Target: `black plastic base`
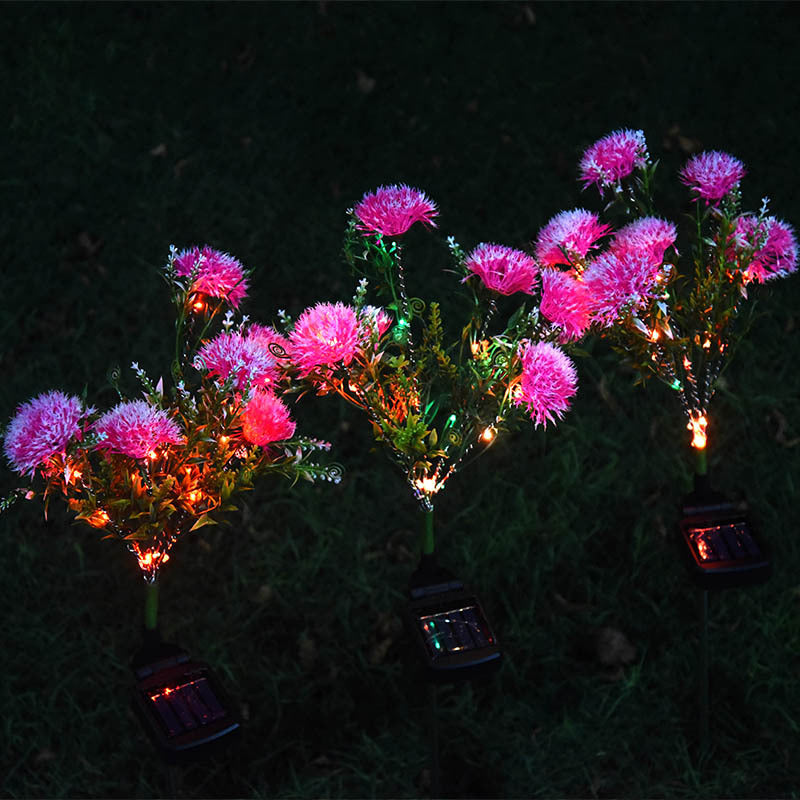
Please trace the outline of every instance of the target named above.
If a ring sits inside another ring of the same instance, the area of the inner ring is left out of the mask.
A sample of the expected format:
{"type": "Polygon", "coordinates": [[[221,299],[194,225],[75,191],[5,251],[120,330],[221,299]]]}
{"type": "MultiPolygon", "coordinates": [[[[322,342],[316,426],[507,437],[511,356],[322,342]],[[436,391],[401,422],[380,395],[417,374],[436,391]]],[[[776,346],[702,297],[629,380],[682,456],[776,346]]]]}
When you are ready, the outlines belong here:
{"type": "Polygon", "coordinates": [[[207,664],[193,660],[179,647],[162,641],[155,631],[146,631],[144,645],[134,656],[131,664],[137,681],[133,693],[133,706],[147,733],[163,758],[170,763],[183,763],[205,758],[222,749],[237,738],[241,731],[240,721],[216,676],[207,664]]]}
{"type": "Polygon", "coordinates": [[[497,639],[488,622],[482,606],[474,592],[436,563],[435,556],[423,556],[418,568],[412,575],[409,586],[409,601],[403,610],[403,619],[425,678],[431,682],[443,683],[486,678],[500,666],[502,655],[497,639]]]}
{"type": "Polygon", "coordinates": [[[751,585],[766,581],[771,573],[771,565],[766,551],[757,534],[746,504],[734,504],[723,495],[711,489],[707,476],[696,475],[694,490],[684,500],[680,528],[687,558],[687,564],[693,581],[702,589],[723,589],[751,585]]]}

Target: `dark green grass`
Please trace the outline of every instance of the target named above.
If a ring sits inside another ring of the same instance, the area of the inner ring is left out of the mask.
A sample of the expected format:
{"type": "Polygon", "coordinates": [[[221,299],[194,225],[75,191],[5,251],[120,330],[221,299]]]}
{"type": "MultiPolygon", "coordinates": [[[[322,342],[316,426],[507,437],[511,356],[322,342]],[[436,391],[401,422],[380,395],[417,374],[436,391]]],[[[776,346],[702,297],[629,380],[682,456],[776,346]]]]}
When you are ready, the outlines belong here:
{"type": "MultiPolygon", "coordinates": [[[[109,366],[137,360],[152,374],[166,372],[171,345],[171,310],[157,272],[171,244],[212,243],[257,268],[247,312],[266,322],[282,307],[294,314],[316,300],[348,299],[354,286],[339,257],[346,208],[379,183],[406,181],[426,189],[442,207],[441,228],[469,247],[485,239],[524,247],[553,213],[597,200],[578,193],[574,166],[584,146],[616,127],[640,126],[663,163],[662,180],[669,205],[681,201],[671,178],[684,157],[668,134],[673,126],[705,147],[732,150],[749,165],[744,197],[751,208],[769,193],[774,213],[798,225],[795,9],[784,4],[307,4],[262,5],[21,5],[4,7],[1,97],[6,123],[1,149],[0,417],[46,387],[88,393],[98,405],[114,402],[104,379],[109,366]],[[359,90],[358,71],[376,81],[371,93],[359,90]]],[[[756,320],[726,374],[713,408],[711,465],[719,487],[747,493],[774,553],[775,574],[766,585],[711,597],[712,754],[702,762],[696,752],[697,611],[675,544],[677,503],[690,484],[685,432],[675,397],[658,385],[639,389],[602,344],[580,364],[581,392],[562,426],[504,439],[449,484],[437,510],[442,558],[478,589],[505,646],[506,664],[490,685],[440,690],[439,719],[446,792],[452,796],[796,797],[800,786],[800,578],[796,491],[800,405],[797,277],[759,291],[756,320]],[[623,670],[601,664],[591,644],[602,627],[624,632],[637,654],[623,670]]],[[[413,562],[418,516],[394,468],[373,448],[363,420],[331,399],[307,398],[296,409],[303,431],[330,439],[348,474],[340,487],[265,485],[246,498],[240,518],[179,543],[162,580],[163,633],[218,669],[246,716],[246,736],[230,758],[166,774],[128,709],[129,658],[138,641],[142,588],[132,559],[116,544],[24,504],[2,518],[0,694],[2,794],[14,797],[415,797],[427,793],[428,741],[427,694],[406,668],[396,612],[413,562]]],[[[424,298],[447,290],[440,254],[422,249],[409,278],[424,298]]],[[[15,485],[4,469],[0,488],[15,485]]]]}

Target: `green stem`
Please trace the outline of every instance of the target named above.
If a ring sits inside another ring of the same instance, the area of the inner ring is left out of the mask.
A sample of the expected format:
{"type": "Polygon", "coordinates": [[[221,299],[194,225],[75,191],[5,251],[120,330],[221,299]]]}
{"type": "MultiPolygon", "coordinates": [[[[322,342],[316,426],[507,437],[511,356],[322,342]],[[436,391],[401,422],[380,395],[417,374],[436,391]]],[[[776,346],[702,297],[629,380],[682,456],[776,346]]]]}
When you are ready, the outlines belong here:
{"type": "Polygon", "coordinates": [[[699,475],[707,475],[707,460],[706,447],[695,449],[695,455],[696,459],[695,466],[696,473],[699,475]]]}
{"type": "Polygon", "coordinates": [[[428,511],[423,511],[423,526],[420,541],[422,555],[432,555],[435,549],[434,530],[434,525],[433,510],[428,511]]]}
{"type": "Polygon", "coordinates": [[[144,615],[145,629],[149,631],[155,631],[157,627],[159,587],[158,579],[157,577],[150,581],[146,581],[145,600],[145,611],[144,615]]]}

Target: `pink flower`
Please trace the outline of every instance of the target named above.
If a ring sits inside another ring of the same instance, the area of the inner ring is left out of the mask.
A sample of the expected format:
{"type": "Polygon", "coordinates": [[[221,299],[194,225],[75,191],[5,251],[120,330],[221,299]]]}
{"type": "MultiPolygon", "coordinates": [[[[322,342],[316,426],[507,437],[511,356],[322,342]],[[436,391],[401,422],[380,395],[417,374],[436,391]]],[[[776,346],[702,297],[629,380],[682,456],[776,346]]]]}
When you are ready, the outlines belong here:
{"type": "Polygon", "coordinates": [[[366,305],[361,308],[360,317],[362,325],[368,326],[370,332],[374,332],[378,338],[384,335],[391,327],[393,323],[393,317],[381,307],[366,305]]]}
{"type": "Polygon", "coordinates": [[[592,248],[596,247],[595,242],[610,231],[610,227],[599,222],[597,215],[583,209],[575,209],[570,211],[564,211],[554,216],[540,232],[535,243],[535,253],[537,259],[542,266],[571,265],[573,259],[583,259],[592,248]]]}
{"type": "Polygon", "coordinates": [[[610,245],[610,250],[618,255],[625,251],[632,251],[649,254],[654,266],[663,263],[666,250],[675,243],[677,236],[676,226],[669,221],[654,217],[643,217],[629,224],[617,231],[610,245]]]}
{"type": "Polygon", "coordinates": [[[465,266],[473,273],[478,275],[487,288],[504,295],[510,295],[519,291],[532,294],[538,273],[538,267],[535,261],[525,252],[497,244],[481,243],[466,257],[465,266]]]}
{"type": "Polygon", "coordinates": [[[165,411],[152,406],[144,400],[122,402],[99,418],[93,427],[94,432],[106,437],[98,443],[98,449],[105,449],[138,459],[147,458],[160,444],[182,444],[181,429],[176,422],[170,419],[165,411]]]}
{"type": "Polygon", "coordinates": [[[438,212],[435,204],[420,190],[402,184],[379,187],[375,192],[365,194],[353,211],[361,224],[357,226],[366,233],[377,233],[386,236],[397,236],[404,233],[417,221],[436,228],[432,219],[438,212]]]}
{"type": "Polygon", "coordinates": [[[641,309],[649,302],[662,294],[659,282],[663,276],[658,264],[654,264],[651,253],[645,250],[640,252],[630,249],[617,253],[609,251],[598,256],[584,272],[583,279],[588,291],[590,312],[595,320],[605,327],[611,326],[621,314],[641,309]]]}
{"type": "Polygon", "coordinates": [[[569,400],[577,392],[577,375],[575,367],[566,354],[553,344],[544,342],[533,344],[526,342],[520,354],[522,365],[521,380],[513,402],[518,406],[526,406],[536,426],[555,421],[554,417],[560,419],[570,406],[569,400]]]}
{"type": "Polygon", "coordinates": [[[256,329],[255,334],[245,336],[236,332],[223,332],[204,344],[195,357],[194,365],[197,370],[205,370],[223,382],[233,375],[233,385],[235,389],[242,390],[249,385],[257,387],[263,387],[273,384],[280,379],[281,375],[276,358],[264,344],[264,339],[269,335],[256,329]]]}
{"type": "Polygon", "coordinates": [[[80,436],[81,430],[79,423],[82,417],[93,412],[92,408],[84,410],[80,399],[75,396],[69,396],[59,391],[52,391],[40,395],[20,405],[10,423],[4,437],[4,453],[13,468],[22,475],[29,473],[33,475],[35,469],[56,454],[64,454],[71,439],[80,436]]]}
{"type": "Polygon", "coordinates": [[[290,439],[294,434],[296,426],[290,417],[289,411],[280,399],[270,392],[266,391],[256,391],[248,403],[242,415],[243,435],[250,443],[262,447],[274,442],[290,439]]]}
{"type": "Polygon", "coordinates": [[[783,276],[796,270],[797,262],[797,244],[793,229],[786,223],[771,216],[761,221],[753,215],[745,215],[738,218],[734,234],[739,247],[748,249],[756,248],[745,272],[746,279],[761,282],[783,276]]]}
{"type": "Polygon", "coordinates": [[[707,201],[716,201],[722,198],[735,187],[746,173],[743,163],[734,157],[726,153],[718,151],[706,151],[691,157],[679,174],[680,180],[699,196],[707,201]]]}
{"type": "Polygon", "coordinates": [[[583,281],[577,279],[569,272],[563,272],[557,269],[544,269],[542,273],[542,295],[540,310],[544,317],[562,329],[566,340],[578,339],[590,325],[589,299],[587,290],[583,281]]]}
{"type": "Polygon", "coordinates": [[[239,260],[229,254],[204,246],[202,250],[198,247],[183,250],[176,258],[174,263],[177,275],[183,277],[191,275],[197,265],[198,272],[192,287],[193,291],[206,294],[213,297],[224,299],[234,308],[238,307],[240,300],[246,296],[248,287],[247,272],[239,260]]]}
{"type": "Polygon", "coordinates": [[[580,176],[585,188],[594,182],[602,192],[603,187],[619,183],[624,178],[631,174],[636,167],[642,167],[647,163],[648,153],[643,131],[639,130],[624,129],[616,131],[600,139],[586,150],[579,164],[580,176]]]}
{"type": "Polygon", "coordinates": [[[299,368],[302,375],[307,375],[316,367],[331,367],[338,363],[349,364],[357,351],[360,343],[361,333],[355,309],[340,303],[319,303],[304,311],[298,319],[290,336],[290,351],[293,361],[299,368]]]}
{"type": "Polygon", "coordinates": [[[259,324],[253,324],[248,327],[246,337],[248,342],[254,342],[273,359],[277,372],[289,364],[289,355],[290,341],[271,326],[263,326],[259,324]]]}

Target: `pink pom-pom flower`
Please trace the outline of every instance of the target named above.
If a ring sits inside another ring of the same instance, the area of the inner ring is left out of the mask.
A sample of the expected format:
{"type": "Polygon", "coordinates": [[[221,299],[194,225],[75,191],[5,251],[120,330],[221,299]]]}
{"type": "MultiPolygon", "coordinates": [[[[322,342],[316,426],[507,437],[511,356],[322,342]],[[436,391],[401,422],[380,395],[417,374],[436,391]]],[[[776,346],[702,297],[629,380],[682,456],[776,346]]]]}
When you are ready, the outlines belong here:
{"type": "Polygon", "coordinates": [[[745,280],[760,282],[784,276],[796,270],[797,264],[797,242],[792,227],[786,223],[771,216],[761,221],[755,215],[743,215],[736,220],[735,236],[738,246],[755,249],[745,271],[745,280]]]}
{"type": "Polygon", "coordinates": [[[609,251],[598,256],[584,272],[583,279],[588,291],[590,312],[593,320],[605,327],[611,326],[623,312],[638,310],[664,292],[659,283],[663,277],[658,265],[654,263],[650,252],[630,249],[617,253],[609,251]]]}
{"type": "Polygon", "coordinates": [[[546,269],[541,272],[542,282],[542,296],[539,310],[545,318],[562,329],[564,339],[568,341],[576,339],[583,335],[590,323],[589,299],[587,289],[583,281],[578,279],[570,273],[555,269],[546,269]]]}
{"type": "Polygon", "coordinates": [[[227,300],[233,308],[237,308],[240,302],[247,294],[248,284],[246,270],[238,259],[226,253],[204,246],[203,248],[195,247],[182,250],[175,259],[174,264],[177,275],[181,277],[190,276],[197,266],[198,271],[192,287],[192,291],[227,300]]]}
{"type": "Polygon", "coordinates": [[[80,419],[86,415],[92,413],[93,409],[84,410],[80,399],[75,396],[69,396],[59,391],[52,391],[40,395],[20,405],[5,434],[4,443],[4,453],[13,468],[22,475],[34,473],[35,469],[56,454],[64,454],[70,441],[81,434],[80,419]]]}
{"type": "Polygon", "coordinates": [[[497,244],[481,243],[466,258],[465,265],[468,270],[479,277],[486,287],[503,295],[510,295],[516,292],[532,293],[538,276],[538,266],[532,257],[524,252],[513,248],[497,244]]]}
{"type": "Polygon", "coordinates": [[[243,390],[246,386],[263,387],[274,384],[281,376],[276,358],[264,344],[264,333],[256,331],[254,336],[244,335],[237,332],[223,332],[204,344],[198,352],[194,361],[195,369],[205,370],[223,382],[233,375],[233,385],[236,390],[243,390]]]}
{"type": "Polygon", "coordinates": [[[706,202],[719,200],[729,193],[740,181],[746,173],[743,163],[731,155],[721,151],[706,151],[691,157],[679,174],[680,179],[698,196],[694,199],[703,198],[706,202]]]}
{"type": "Polygon", "coordinates": [[[358,350],[361,339],[361,332],[358,318],[354,308],[340,303],[318,303],[304,311],[298,319],[290,335],[290,355],[302,375],[307,375],[317,367],[331,367],[339,363],[348,365],[358,350]]]}
{"type": "Polygon", "coordinates": [[[522,372],[520,382],[514,396],[514,403],[518,406],[526,406],[536,427],[561,418],[570,406],[570,400],[577,392],[577,374],[574,365],[565,353],[553,344],[545,342],[533,344],[529,342],[523,344],[520,356],[522,363],[522,372]]]}
{"type": "Polygon", "coordinates": [[[97,444],[98,449],[106,449],[112,452],[140,459],[152,456],[158,446],[165,444],[179,444],[183,441],[180,428],[174,420],[170,419],[165,411],[152,406],[143,400],[121,402],[97,420],[93,427],[95,433],[105,438],[97,444]]]}
{"type": "Polygon", "coordinates": [[[288,409],[280,399],[269,391],[256,391],[247,404],[241,417],[243,435],[250,443],[262,447],[274,442],[283,441],[292,437],[297,426],[291,419],[288,409]]]}
{"type": "Polygon", "coordinates": [[[436,228],[433,218],[438,213],[436,205],[420,190],[402,184],[398,185],[381,186],[374,193],[366,193],[354,209],[354,213],[359,221],[358,227],[366,233],[380,234],[386,236],[397,236],[403,234],[417,221],[436,228]]]}
{"type": "Polygon", "coordinates": [[[611,231],[608,225],[600,223],[597,215],[585,209],[575,209],[561,212],[552,218],[540,232],[535,243],[535,254],[539,263],[544,266],[555,266],[561,264],[571,265],[573,260],[585,258],[590,249],[596,247],[596,241],[611,231]]]}
{"type": "Polygon", "coordinates": [[[632,173],[635,168],[644,166],[648,158],[647,147],[643,131],[639,130],[624,129],[613,132],[597,141],[586,150],[579,164],[580,176],[585,188],[594,182],[601,191],[605,187],[616,184],[632,173]]]}
{"type": "Polygon", "coordinates": [[[677,230],[675,225],[669,221],[654,217],[643,217],[625,226],[616,232],[609,248],[612,252],[618,255],[628,251],[649,255],[654,265],[660,265],[663,261],[667,249],[675,244],[677,236],[677,230]]]}

